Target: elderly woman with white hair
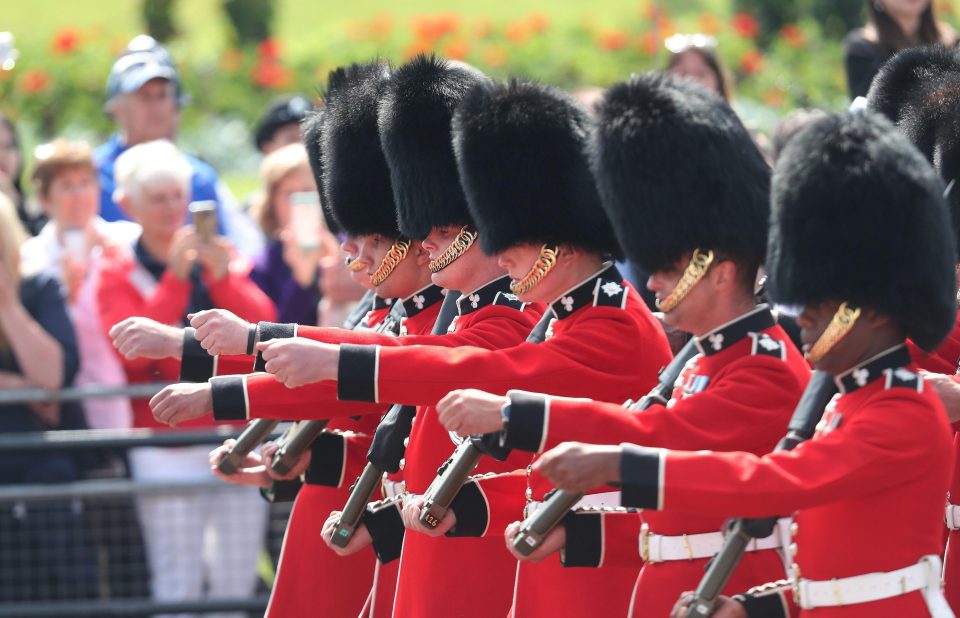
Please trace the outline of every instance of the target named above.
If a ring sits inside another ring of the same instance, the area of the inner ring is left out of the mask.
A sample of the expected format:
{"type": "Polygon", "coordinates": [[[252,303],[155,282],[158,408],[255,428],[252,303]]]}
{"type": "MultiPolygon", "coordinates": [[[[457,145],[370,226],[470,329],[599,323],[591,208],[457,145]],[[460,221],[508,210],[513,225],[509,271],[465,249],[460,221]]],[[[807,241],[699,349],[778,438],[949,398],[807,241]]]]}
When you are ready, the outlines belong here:
{"type": "MultiPolygon", "coordinates": [[[[227,239],[217,236],[204,240],[191,225],[183,226],[190,198],[191,167],[183,155],[168,141],[160,140],[134,146],[120,156],[115,165],[116,201],[143,230],[131,247],[114,251],[102,260],[97,296],[102,326],[108,329],[119,323],[144,323],[149,328],[181,331],[190,313],[215,307],[227,309],[249,321],[275,320],[276,312],[272,303],[249,278],[250,262],[237,256],[227,239]]],[[[201,598],[205,589],[209,597],[246,597],[254,591],[257,554],[261,545],[266,511],[254,489],[229,486],[220,489],[138,496],[137,505],[153,579],[153,595],[158,600],[184,600],[201,598]],[[236,513],[244,513],[243,525],[236,525],[236,513]]],[[[144,447],[130,450],[130,465],[133,479],[159,482],[212,479],[205,446],[176,448],[144,447]]],[[[121,358],[129,383],[177,381],[179,372],[179,351],[159,350],[149,358],[121,358]]],[[[134,427],[160,429],[144,400],[133,401],[134,427]]],[[[122,357],[126,349],[122,324],[113,334],[116,346],[122,357]]],[[[172,340],[180,346],[180,334],[172,340]]]]}

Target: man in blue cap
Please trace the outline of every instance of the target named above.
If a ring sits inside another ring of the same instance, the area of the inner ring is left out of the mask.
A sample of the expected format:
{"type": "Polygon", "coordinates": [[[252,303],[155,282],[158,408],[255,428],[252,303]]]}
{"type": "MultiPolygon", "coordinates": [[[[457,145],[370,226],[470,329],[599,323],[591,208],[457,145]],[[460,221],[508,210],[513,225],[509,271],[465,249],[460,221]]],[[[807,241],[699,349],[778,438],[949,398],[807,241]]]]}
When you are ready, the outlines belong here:
{"type": "MultiPolygon", "coordinates": [[[[108,141],[93,152],[101,190],[100,216],[109,221],[128,218],[113,199],[115,187],[114,164],[117,158],[131,146],[159,139],[174,140],[179,123],[180,109],[187,99],[182,90],[179,74],[168,51],[150,36],[141,35],[134,38],[114,63],[108,76],[105,110],[117,122],[118,130],[108,141]]],[[[186,155],[193,170],[191,193],[193,201],[211,200],[217,203],[219,233],[229,238],[244,255],[255,255],[262,247],[262,238],[250,220],[239,211],[235,200],[212,167],[200,159],[186,155]]]]}

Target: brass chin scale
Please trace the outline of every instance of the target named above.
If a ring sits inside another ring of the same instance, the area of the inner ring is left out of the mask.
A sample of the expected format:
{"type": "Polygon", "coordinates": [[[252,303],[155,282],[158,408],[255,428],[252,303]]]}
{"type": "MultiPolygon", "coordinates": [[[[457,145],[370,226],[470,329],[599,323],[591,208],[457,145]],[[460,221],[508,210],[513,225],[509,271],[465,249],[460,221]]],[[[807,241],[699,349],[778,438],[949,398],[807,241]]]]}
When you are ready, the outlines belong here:
{"type": "Polygon", "coordinates": [[[847,303],[843,302],[833,317],[830,323],[810,349],[805,355],[806,359],[812,364],[820,362],[832,349],[837,343],[847,335],[854,325],[861,312],[861,308],[850,308],[847,303]]]}
{"type": "Polygon", "coordinates": [[[511,292],[516,295],[521,295],[527,293],[537,286],[544,277],[553,269],[556,264],[560,247],[549,247],[545,243],[541,248],[538,258],[528,273],[521,279],[510,283],[511,292]]]}
{"type": "Polygon", "coordinates": [[[383,283],[406,256],[411,245],[411,241],[407,240],[396,240],[385,255],[377,269],[371,277],[371,285],[378,286],[383,283]]]}
{"type": "Polygon", "coordinates": [[[714,259],[714,252],[710,250],[703,252],[699,249],[695,249],[688,265],[678,283],[666,298],[656,300],[656,307],[664,313],[668,313],[676,308],[695,285],[703,278],[714,259]]]}
{"type": "Polygon", "coordinates": [[[465,253],[474,243],[479,235],[476,231],[470,230],[468,226],[463,226],[457,236],[438,258],[431,260],[428,266],[431,273],[437,273],[444,269],[465,253]]]}

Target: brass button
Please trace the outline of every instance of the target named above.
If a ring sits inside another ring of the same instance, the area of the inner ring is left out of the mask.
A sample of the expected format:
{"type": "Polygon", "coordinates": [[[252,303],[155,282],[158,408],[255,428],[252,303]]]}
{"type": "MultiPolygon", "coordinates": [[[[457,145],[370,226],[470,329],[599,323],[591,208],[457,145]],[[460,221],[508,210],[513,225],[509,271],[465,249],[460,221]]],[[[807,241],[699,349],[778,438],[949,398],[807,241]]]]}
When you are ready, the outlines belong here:
{"type": "Polygon", "coordinates": [[[791,557],[794,558],[796,557],[798,551],[798,547],[796,543],[791,543],[788,548],[791,557]]]}
{"type": "Polygon", "coordinates": [[[405,459],[401,459],[399,463],[399,470],[401,471],[404,469],[405,465],[405,459]]]}
{"type": "Polygon", "coordinates": [[[790,528],[790,532],[792,537],[796,537],[797,536],[799,531],[799,527],[797,523],[796,522],[792,522],[790,528]]]}

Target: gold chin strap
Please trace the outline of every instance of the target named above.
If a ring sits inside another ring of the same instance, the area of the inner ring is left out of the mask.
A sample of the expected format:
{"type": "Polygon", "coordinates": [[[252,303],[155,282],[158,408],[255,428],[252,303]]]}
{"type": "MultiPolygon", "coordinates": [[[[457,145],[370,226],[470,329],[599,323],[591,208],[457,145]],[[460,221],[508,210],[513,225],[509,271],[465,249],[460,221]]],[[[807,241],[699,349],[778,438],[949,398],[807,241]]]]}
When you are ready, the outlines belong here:
{"type": "Polygon", "coordinates": [[[352,258],[347,256],[344,261],[344,265],[349,272],[357,272],[365,268],[365,263],[357,258],[352,258]]]}
{"type": "Polygon", "coordinates": [[[664,313],[668,313],[675,309],[696,284],[703,278],[714,259],[714,252],[710,250],[703,252],[699,249],[695,249],[688,265],[681,278],[667,297],[663,299],[656,299],[656,307],[664,313]]]}
{"type": "Polygon", "coordinates": [[[553,269],[556,264],[559,250],[559,247],[549,247],[545,243],[541,248],[537,260],[526,275],[521,280],[510,282],[510,288],[512,293],[518,295],[524,294],[530,291],[537,286],[544,277],[553,269]]]}
{"type": "Polygon", "coordinates": [[[411,245],[411,241],[407,240],[396,240],[385,255],[377,269],[371,277],[371,285],[378,286],[383,283],[406,256],[411,245]]]}
{"type": "Polygon", "coordinates": [[[455,238],[439,257],[429,262],[428,267],[432,274],[439,272],[451,264],[468,250],[473,244],[479,235],[476,231],[470,230],[468,226],[463,226],[458,234],[455,238]]]}
{"type": "Polygon", "coordinates": [[[861,308],[850,308],[847,303],[843,302],[838,309],[830,323],[810,349],[805,355],[806,359],[812,364],[820,362],[832,349],[837,343],[847,335],[854,325],[861,312],[861,308]]]}

